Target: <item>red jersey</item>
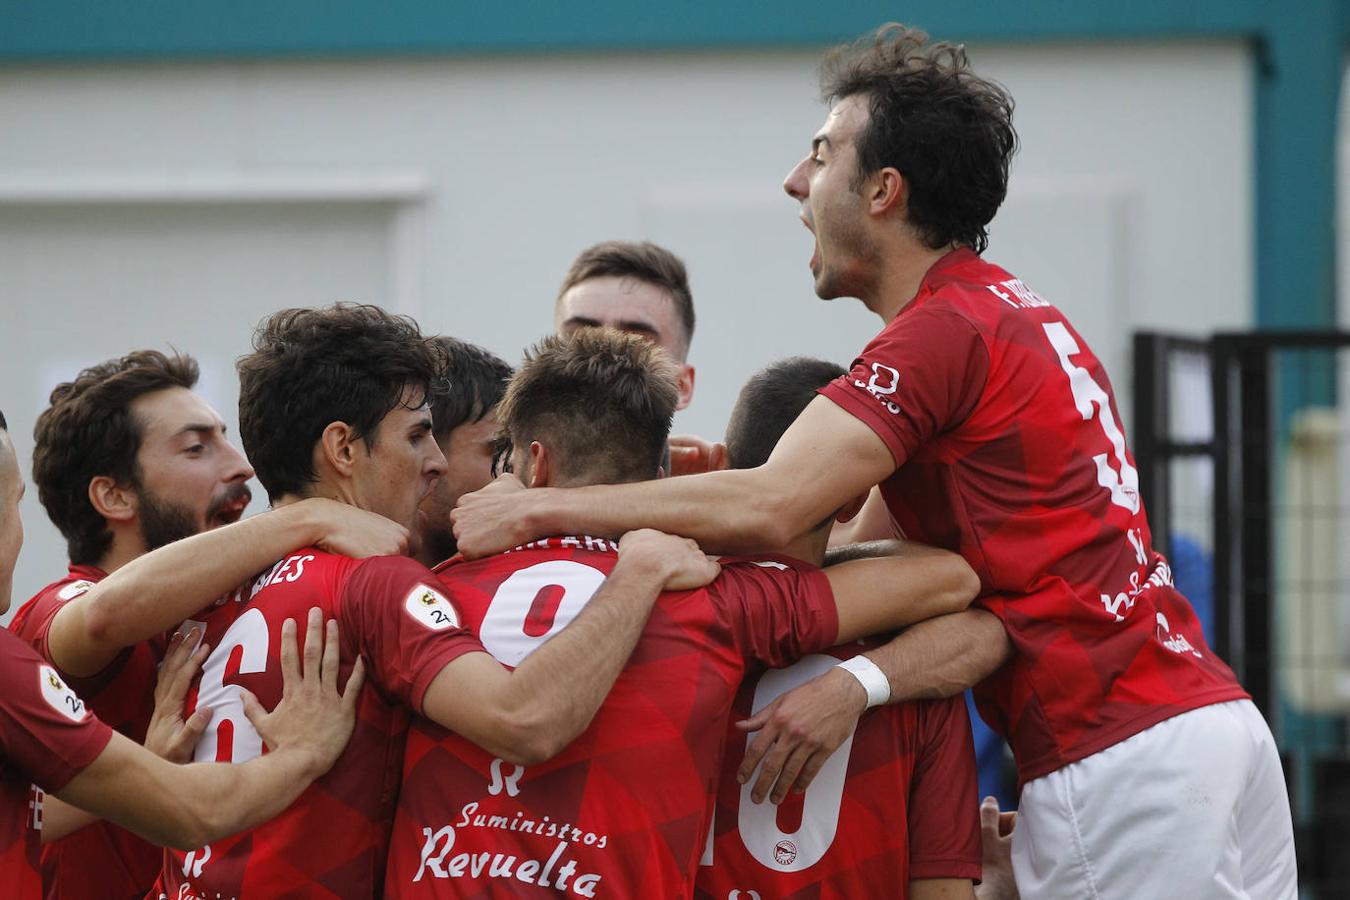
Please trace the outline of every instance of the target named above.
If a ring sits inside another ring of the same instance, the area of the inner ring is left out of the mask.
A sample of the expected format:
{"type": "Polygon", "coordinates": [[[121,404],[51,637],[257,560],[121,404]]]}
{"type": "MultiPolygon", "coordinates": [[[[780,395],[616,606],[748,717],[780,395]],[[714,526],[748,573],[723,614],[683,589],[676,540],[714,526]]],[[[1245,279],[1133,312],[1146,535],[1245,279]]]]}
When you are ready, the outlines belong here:
{"type": "Polygon", "coordinates": [[[96,759],[111,739],[112,732],[66,684],[55,670],[17,637],[0,629],[0,719],[0,876],[6,897],[35,900],[43,891],[38,873],[43,791],[58,791],[96,759]]]}
{"type": "Polygon", "coordinates": [[[978,602],[1001,619],[1017,652],[1008,666],[976,688],[977,702],[986,721],[1009,740],[1025,782],[1108,747],[1162,720],[1199,706],[1246,697],[1229,668],[1207,647],[1191,606],[1174,587],[1166,560],[1153,550],[1133,458],[1127,449],[1110,383],[1098,360],[1057,309],[1005,271],[963,248],[946,255],[929,270],[915,298],[864,350],[849,372],[820,392],[873,429],[891,450],[898,470],[880,486],[895,519],[909,537],[960,552],[980,576],[985,596],[978,602]]]}
{"type": "Polygon", "coordinates": [[[338,622],[341,633],[339,683],[344,684],[358,655],[366,661],[371,681],[361,696],[354,736],[331,770],[307,789],[284,813],[257,828],[190,852],[166,851],[158,895],[177,899],[257,897],[368,898],[377,894],[383,875],[410,707],[419,711],[427,687],[444,666],[465,652],[482,651],[482,646],[459,626],[459,615],[429,571],[409,558],[385,557],[359,561],[310,548],[290,554],[257,579],[245,593],[246,602],[225,604],[207,612],[206,619],[225,616],[230,624],[202,667],[196,701],[213,709],[212,718],[196,749],[196,760],[245,762],[262,752],[262,741],[243,713],[240,689],[248,689],[270,710],[280,701],[283,684],[280,666],[281,629],[285,618],[294,619],[302,637],[309,609],[316,606],[338,622]]]}
{"type": "MultiPolygon", "coordinates": [[[[711,841],[698,874],[698,896],[707,900],[754,897],[835,900],[885,895],[904,899],[911,879],[981,877],[981,844],[974,749],[963,697],[957,697],[884,706],[861,716],[855,730],[824,765],[805,794],[790,793],[781,805],[751,801],[753,781],[741,786],[735,774],[753,737],[732,726],[728,731],[728,751],[723,762],[711,841]]],[[[790,667],[753,674],[743,685],[736,699],[737,718],[744,718],[835,665],[879,644],[868,640],[805,657],[790,667]]]]}
{"type": "MultiPolygon", "coordinates": [[[[162,849],[111,823],[100,821],[42,848],[42,873],[44,893],[48,900],[107,900],[144,897],[153,884],[162,864],[162,849]]],[[[158,665],[164,646],[146,640],[121,652],[104,670],[91,677],[73,678],[62,671],[61,675],[89,705],[92,711],[104,722],[137,743],[142,743],[153,711],[158,665]]],[[[47,640],[50,626],[58,610],[107,576],[100,568],[72,564],[66,577],[44,588],[18,610],[9,627],[51,663],[47,640]]]]}
{"type": "MultiPolygon", "coordinates": [[[[705,589],[664,594],[657,602],[632,656],[588,729],[555,758],[528,769],[505,763],[463,738],[418,720],[410,734],[386,885],[388,897],[499,897],[537,894],[610,898],[689,897],[707,832],[728,716],[748,659],[779,666],[835,642],[838,617],[828,581],[819,570],[794,560],[724,561],[721,576],[705,589]]],[[[508,667],[516,665],[579,613],[616,563],[615,544],[594,538],[554,537],[489,559],[448,564],[439,571],[488,651],[508,667]]]]}

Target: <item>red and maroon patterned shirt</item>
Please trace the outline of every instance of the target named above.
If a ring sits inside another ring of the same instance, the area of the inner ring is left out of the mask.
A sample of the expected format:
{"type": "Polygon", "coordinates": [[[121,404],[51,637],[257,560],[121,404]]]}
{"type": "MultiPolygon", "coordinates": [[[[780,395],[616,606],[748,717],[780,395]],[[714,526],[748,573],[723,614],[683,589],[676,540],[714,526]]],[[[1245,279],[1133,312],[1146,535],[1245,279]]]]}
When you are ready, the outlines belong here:
{"type": "MultiPolygon", "coordinates": [[[[817,569],[792,560],[724,561],[722,574],[708,588],[660,597],[631,658],[589,728],[554,759],[525,769],[500,760],[462,738],[419,719],[411,729],[386,884],[387,897],[499,897],[547,893],[613,898],[690,896],[708,828],[730,709],[748,659],[777,666],[833,644],[839,624],[829,583],[817,569]]],[[[439,572],[486,648],[505,665],[516,665],[580,612],[615,564],[614,543],[593,538],[555,537],[486,560],[447,563],[439,572]]]]}
{"type": "MultiPolygon", "coordinates": [[[[838,900],[885,895],[904,899],[911,879],[981,877],[981,850],[975,760],[968,716],[962,697],[884,706],[864,714],[847,740],[826,762],[805,794],[789,793],[781,805],[754,804],[749,795],[755,782],[739,785],[735,775],[753,735],[731,726],[719,785],[712,841],[698,874],[698,896],[707,900],[760,897],[799,900],[838,900]]],[[[743,684],[735,703],[736,718],[744,718],[772,702],[778,696],[829,670],[839,662],[878,645],[869,639],[808,656],[789,667],[755,673],[743,684]]]]}
{"type": "MultiPolygon", "coordinates": [[[[162,849],[113,824],[100,821],[42,848],[42,876],[46,900],[140,900],[152,886],[162,864],[162,849]]],[[[101,720],[137,743],[142,743],[153,711],[157,668],[163,649],[162,642],[144,641],[124,650],[102,671],[91,677],[77,678],[61,673],[101,720]]],[[[47,639],[54,616],[67,603],[107,576],[97,567],[72,565],[66,577],[44,588],[18,610],[9,628],[34,647],[42,657],[51,662],[47,639]]]]}
{"type": "Polygon", "coordinates": [[[43,791],[58,791],[96,759],[111,739],[112,732],[61,678],[54,668],[17,637],[0,629],[0,723],[0,878],[5,896],[22,900],[35,900],[42,894],[39,866],[43,791]]]}
{"type": "Polygon", "coordinates": [[[1120,742],[1157,722],[1193,708],[1246,696],[1228,667],[1207,647],[1191,606],[1174,587],[1166,560],[1153,550],[1133,459],[1126,446],[1110,383],[1101,365],[1061,312],[1008,273],[963,248],[946,255],[929,270],[914,300],[866,347],[849,372],[820,392],[873,429],[889,448],[898,468],[881,486],[893,516],[910,538],[960,552],[983,579],[983,606],[1000,617],[1017,652],[1011,664],[976,688],[982,716],[1012,744],[1024,782],[1120,742]]]}
{"type": "Polygon", "coordinates": [[[309,609],[318,606],[340,625],[341,642],[339,685],[345,682],[358,655],[365,660],[372,683],[362,692],[354,736],[331,770],[308,788],[287,810],[263,826],[190,852],[166,851],[158,892],[174,899],[255,897],[368,898],[377,894],[383,875],[410,708],[418,711],[428,685],[446,664],[465,653],[483,650],[480,644],[459,626],[459,617],[434,576],[418,563],[400,556],[355,560],[310,548],[288,555],[251,584],[246,602],[224,604],[205,617],[227,616],[230,623],[203,666],[195,702],[211,707],[214,715],[196,749],[197,761],[246,761],[262,752],[262,741],[244,715],[239,689],[248,689],[270,710],[280,701],[283,684],[280,666],[281,629],[286,618],[295,619],[302,639],[309,609]]]}

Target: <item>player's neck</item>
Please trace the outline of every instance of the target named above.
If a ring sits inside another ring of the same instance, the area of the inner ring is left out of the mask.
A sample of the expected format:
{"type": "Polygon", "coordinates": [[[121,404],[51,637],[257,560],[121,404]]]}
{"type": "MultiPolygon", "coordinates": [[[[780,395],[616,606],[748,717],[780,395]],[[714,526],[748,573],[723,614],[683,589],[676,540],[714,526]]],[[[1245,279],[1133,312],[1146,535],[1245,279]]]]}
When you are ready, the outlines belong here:
{"type": "Polygon", "coordinates": [[[97,561],[96,566],[106,574],[110,574],[148,552],[139,534],[139,530],[133,522],[128,528],[113,529],[113,538],[106,553],[97,561]]]}
{"type": "Polygon", "coordinates": [[[906,235],[881,254],[881,268],[870,296],[861,298],[866,306],[889,324],[916,296],[927,273],[937,261],[955,248],[950,246],[937,249],[929,248],[916,238],[906,235]]]}

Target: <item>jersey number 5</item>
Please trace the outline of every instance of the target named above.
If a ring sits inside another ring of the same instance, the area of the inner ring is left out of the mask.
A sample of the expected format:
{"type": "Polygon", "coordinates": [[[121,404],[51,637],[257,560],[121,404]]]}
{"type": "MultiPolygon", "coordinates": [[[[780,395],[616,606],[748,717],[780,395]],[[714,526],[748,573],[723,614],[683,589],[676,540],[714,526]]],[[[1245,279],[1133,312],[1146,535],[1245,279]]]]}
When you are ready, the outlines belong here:
{"type": "Polygon", "coordinates": [[[1138,476],[1136,469],[1127,461],[1125,439],[1112,411],[1109,397],[1087,370],[1073,363],[1070,358],[1082,351],[1063,322],[1049,322],[1042,325],[1047,337],[1057,354],[1062,368],[1068,377],[1075,405],[1084,422],[1089,422],[1095,417],[1110,445],[1116,468],[1112,468],[1107,453],[1095,454],[1093,459],[1097,469],[1098,483],[1109,491],[1111,502],[1135,514],[1139,512],[1138,476]]]}

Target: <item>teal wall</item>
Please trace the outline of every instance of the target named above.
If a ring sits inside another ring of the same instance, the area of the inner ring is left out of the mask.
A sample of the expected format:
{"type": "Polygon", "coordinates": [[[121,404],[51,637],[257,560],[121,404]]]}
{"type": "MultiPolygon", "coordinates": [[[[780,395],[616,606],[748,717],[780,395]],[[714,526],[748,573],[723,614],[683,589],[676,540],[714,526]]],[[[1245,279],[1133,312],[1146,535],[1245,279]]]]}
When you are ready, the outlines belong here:
{"type": "Polygon", "coordinates": [[[45,0],[0,0],[0,62],[406,55],[605,51],[814,45],[851,37],[891,18],[919,25],[938,37],[969,41],[1148,40],[1217,37],[1249,41],[1255,70],[1256,106],[1254,111],[1256,323],[1268,327],[1321,328],[1335,325],[1335,205],[1337,121],[1345,45],[1350,36],[1350,4],[1333,0],[1011,0],[979,3],[968,0],[912,0],[908,3],[703,0],[594,0],[585,4],[540,0],[494,0],[465,3],[406,0],[239,0],[230,3],[195,0],[45,0]]]}

